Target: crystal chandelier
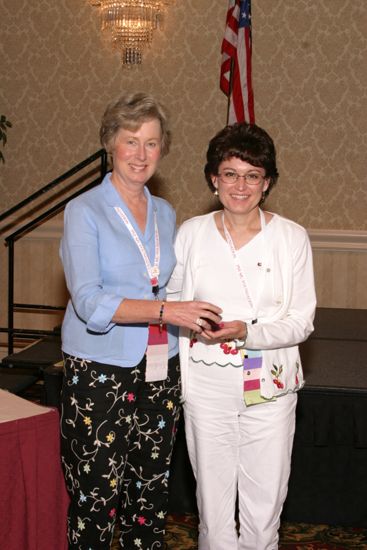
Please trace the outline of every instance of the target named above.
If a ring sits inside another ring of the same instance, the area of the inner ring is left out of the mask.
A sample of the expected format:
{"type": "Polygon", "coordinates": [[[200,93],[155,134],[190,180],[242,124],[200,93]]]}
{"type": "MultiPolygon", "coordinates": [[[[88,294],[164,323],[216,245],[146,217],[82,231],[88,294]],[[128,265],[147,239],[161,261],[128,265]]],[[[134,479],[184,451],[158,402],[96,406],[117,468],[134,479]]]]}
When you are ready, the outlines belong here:
{"type": "Polygon", "coordinates": [[[130,65],[141,64],[142,60],[143,50],[152,43],[153,36],[153,31],[162,25],[164,13],[167,6],[173,2],[173,0],[89,0],[90,5],[99,7],[101,18],[101,24],[102,30],[110,34],[112,42],[117,49],[121,52],[122,62],[125,65],[130,65]]]}

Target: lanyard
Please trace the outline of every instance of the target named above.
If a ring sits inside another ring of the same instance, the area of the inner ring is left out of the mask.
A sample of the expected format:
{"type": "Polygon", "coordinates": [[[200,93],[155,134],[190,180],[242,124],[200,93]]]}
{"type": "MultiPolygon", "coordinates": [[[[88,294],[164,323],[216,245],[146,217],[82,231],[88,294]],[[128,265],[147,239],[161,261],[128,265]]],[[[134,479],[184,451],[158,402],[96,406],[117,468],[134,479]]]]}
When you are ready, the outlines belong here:
{"type": "MultiPolygon", "coordinates": [[[[265,282],[265,266],[263,267],[262,274],[262,279],[260,287],[260,292],[258,292],[258,298],[255,306],[252,298],[247,284],[245,275],[243,271],[232,239],[230,234],[225,224],[224,216],[224,212],[222,212],[222,221],[225,237],[233,258],[234,264],[247,300],[252,310],[252,319],[251,323],[254,324],[258,321],[257,317],[259,306],[259,301],[265,282]]],[[[260,208],[259,210],[261,225],[262,237],[264,241],[264,247],[266,244],[266,242],[264,234],[264,230],[266,226],[265,222],[265,218],[263,213],[260,208]]]]}
{"type": "Polygon", "coordinates": [[[153,267],[150,261],[147,253],[138,235],[126,215],[120,207],[114,207],[115,210],[125,224],[138,248],[143,258],[150,280],[152,291],[156,299],[158,299],[159,289],[159,279],[160,248],[159,235],[156,211],[154,211],[154,224],[155,246],[155,254],[153,267]]]}

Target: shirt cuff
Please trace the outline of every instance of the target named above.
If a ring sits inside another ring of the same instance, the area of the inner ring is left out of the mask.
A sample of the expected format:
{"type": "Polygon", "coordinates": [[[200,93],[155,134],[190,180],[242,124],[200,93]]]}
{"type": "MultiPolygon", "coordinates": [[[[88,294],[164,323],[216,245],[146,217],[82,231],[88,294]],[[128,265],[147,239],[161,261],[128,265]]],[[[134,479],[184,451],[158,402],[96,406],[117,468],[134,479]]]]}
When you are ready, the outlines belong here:
{"type": "Polygon", "coordinates": [[[89,319],[87,323],[87,330],[92,332],[99,333],[107,333],[116,323],[111,321],[115,313],[123,298],[119,296],[113,295],[104,295],[102,300],[92,315],[89,319]]]}

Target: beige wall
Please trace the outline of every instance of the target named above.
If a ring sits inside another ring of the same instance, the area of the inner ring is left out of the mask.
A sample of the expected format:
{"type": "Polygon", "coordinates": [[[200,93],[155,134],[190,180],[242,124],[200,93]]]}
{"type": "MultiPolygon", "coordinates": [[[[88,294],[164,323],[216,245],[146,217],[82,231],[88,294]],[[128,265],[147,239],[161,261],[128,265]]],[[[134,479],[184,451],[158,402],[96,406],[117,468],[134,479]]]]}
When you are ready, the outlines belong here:
{"type": "MultiPolygon", "coordinates": [[[[176,205],[180,220],[202,212],[212,204],[202,177],[202,169],[208,138],[226,122],[226,99],[218,88],[221,43],[228,0],[178,0],[169,8],[164,32],[156,31],[152,50],[146,55],[143,66],[130,70],[122,69],[118,56],[101,36],[97,9],[90,6],[86,0],[11,0],[0,0],[2,58],[0,109],[13,123],[5,150],[6,164],[0,167],[1,208],[8,207],[98,149],[98,130],[101,114],[107,102],[124,90],[147,90],[160,97],[171,110],[174,142],[171,154],[162,165],[161,172],[164,181],[160,192],[176,205]]],[[[353,229],[366,230],[367,166],[366,144],[367,122],[367,72],[365,66],[367,47],[367,4],[365,0],[253,0],[253,76],[257,122],[271,132],[277,144],[281,176],[278,187],[269,201],[269,207],[311,228],[353,229]]]]}
{"type": "MultiPolygon", "coordinates": [[[[203,180],[202,171],[208,139],[226,123],[226,99],[218,88],[220,49],[228,0],[178,0],[169,8],[164,31],[158,31],[141,67],[124,69],[109,43],[101,36],[97,11],[84,0],[11,0],[0,0],[1,26],[1,71],[0,114],[5,114],[13,123],[4,152],[6,163],[0,166],[0,211],[11,206],[99,148],[98,133],[100,117],[108,101],[124,90],[147,90],[160,98],[171,110],[174,141],[170,156],[161,164],[159,192],[176,206],[179,221],[212,208],[215,204],[203,180]]],[[[268,207],[303,224],[310,232],[332,230],[342,237],[345,232],[359,232],[357,239],[367,240],[367,168],[366,163],[367,107],[366,103],[367,73],[365,66],[367,43],[367,4],[365,0],[253,0],[253,73],[256,121],[270,132],[277,145],[281,177],[268,202],[268,207]]],[[[366,276],[366,244],[356,252],[353,235],[349,249],[327,246],[316,249],[315,261],[320,305],[350,307],[367,307],[367,298],[364,283],[366,276]],[[332,277],[330,266],[336,271],[332,277]]],[[[4,254],[1,250],[1,302],[6,298],[4,254]]],[[[54,287],[41,274],[37,274],[39,293],[54,287]]],[[[44,257],[50,265],[59,265],[57,257],[47,253],[44,257]]],[[[18,271],[18,277],[28,277],[24,260],[18,271]]]]}

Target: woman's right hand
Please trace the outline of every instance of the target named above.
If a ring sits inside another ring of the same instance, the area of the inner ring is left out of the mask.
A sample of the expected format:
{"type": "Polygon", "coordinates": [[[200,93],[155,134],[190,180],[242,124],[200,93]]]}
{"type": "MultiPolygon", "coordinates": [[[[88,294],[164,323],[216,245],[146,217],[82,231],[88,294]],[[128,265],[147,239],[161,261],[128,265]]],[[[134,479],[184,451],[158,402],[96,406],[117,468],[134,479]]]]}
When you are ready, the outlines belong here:
{"type": "Polygon", "coordinates": [[[169,301],[164,303],[163,321],[166,323],[187,328],[199,333],[203,330],[213,330],[213,326],[218,326],[221,322],[221,317],[222,309],[208,302],[196,301],[169,301]]]}

